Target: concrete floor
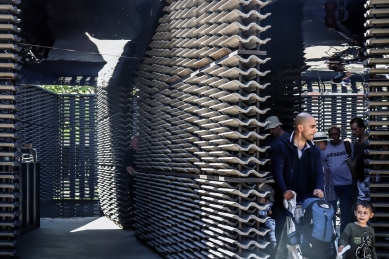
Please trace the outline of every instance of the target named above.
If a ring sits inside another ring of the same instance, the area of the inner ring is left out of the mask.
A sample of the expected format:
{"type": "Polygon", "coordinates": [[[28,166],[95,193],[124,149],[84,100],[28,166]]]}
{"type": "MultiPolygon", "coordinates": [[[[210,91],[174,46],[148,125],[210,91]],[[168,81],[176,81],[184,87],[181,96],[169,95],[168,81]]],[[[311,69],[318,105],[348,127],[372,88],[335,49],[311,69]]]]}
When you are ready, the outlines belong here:
{"type": "Polygon", "coordinates": [[[162,258],[137,240],[132,230],[123,230],[121,229],[105,217],[87,217],[85,218],[71,218],[63,219],[41,218],[41,228],[33,230],[20,236],[18,240],[17,257],[20,259],[80,259],[86,258],[101,259],[108,259],[112,258],[119,259],[158,259],[162,258]]]}

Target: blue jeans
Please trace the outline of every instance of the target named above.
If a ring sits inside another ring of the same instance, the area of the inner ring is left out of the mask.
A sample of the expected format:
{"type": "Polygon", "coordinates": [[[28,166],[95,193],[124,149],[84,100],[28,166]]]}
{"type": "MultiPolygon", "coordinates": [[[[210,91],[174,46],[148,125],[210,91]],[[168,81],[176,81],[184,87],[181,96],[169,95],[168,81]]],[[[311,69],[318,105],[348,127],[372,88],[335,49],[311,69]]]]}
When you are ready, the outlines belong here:
{"type": "Polygon", "coordinates": [[[342,185],[340,186],[334,186],[335,194],[336,192],[337,199],[339,199],[339,204],[341,215],[340,219],[341,221],[340,233],[343,233],[343,231],[348,223],[351,223],[353,220],[353,198],[354,188],[350,185],[342,185]]]}

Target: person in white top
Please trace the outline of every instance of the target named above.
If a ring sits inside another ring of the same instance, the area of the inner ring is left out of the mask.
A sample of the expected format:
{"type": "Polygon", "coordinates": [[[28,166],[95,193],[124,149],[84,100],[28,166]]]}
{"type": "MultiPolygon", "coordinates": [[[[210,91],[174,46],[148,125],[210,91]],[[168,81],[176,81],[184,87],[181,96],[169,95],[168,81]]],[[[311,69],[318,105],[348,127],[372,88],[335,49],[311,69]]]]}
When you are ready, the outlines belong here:
{"type": "Polygon", "coordinates": [[[350,148],[346,148],[344,141],[340,139],[341,128],[337,126],[331,126],[328,131],[329,137],[333,139],[328,142],[326,149],[323,152],[324,158],[328,161],[327,163],[330,169],[336,196],[336,200],[339,200],[339,204],[341,215],[341,226],[340,231],[343,232],[345,226],[353,220],[352,210],[353,202],[353,196],[352,175],[350,169],[347,164],[346,160],[351,152],[346,149],[351,150],[351,146],[350,148]]]}

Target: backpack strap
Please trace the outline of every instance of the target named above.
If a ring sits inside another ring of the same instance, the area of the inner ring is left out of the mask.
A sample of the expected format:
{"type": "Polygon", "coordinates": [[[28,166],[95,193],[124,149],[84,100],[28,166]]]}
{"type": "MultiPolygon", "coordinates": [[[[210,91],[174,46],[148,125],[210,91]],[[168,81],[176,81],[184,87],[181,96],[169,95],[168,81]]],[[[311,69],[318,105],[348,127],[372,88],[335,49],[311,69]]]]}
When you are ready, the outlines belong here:
{"type": "Polygon", "coordinates": [[[351,145],[349,141],[343,141],[346,151],[346,152],[348,155],[348,157],[351,157],[351,145]]]}

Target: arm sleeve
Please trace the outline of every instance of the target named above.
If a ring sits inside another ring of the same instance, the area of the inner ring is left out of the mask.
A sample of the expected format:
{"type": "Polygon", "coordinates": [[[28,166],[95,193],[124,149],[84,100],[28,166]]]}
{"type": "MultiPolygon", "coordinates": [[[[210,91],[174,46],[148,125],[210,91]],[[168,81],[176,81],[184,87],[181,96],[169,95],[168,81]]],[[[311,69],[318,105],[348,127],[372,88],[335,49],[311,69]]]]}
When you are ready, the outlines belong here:
{"type": "Polygon", "coordinates": [[[324,174],[323,161],[320,152],[321,151],[317,148],[314,153],[315,154],[314,157],[313,164],[314,162],[313,169],[315,171],[313,171],[315,182],[315,189],[319,189],[323,191],[324,189],[324,174]]]}
{"type": "Polygon", "coordinates": [[[347,246],[349,243],[349,241],[352,235],[352,233],[351,229],[350,224],[348,224],[341,235],[339,239],[338,246],[342,246],[340,245],[347,246]]]}
{"type": "Polygon", "coordinates": [[[350,143],[351,151],[351,156],[354,160],[354,144],[352,143],[350,143]]]}
{"type": "Polygon", "coordinates": [[[375,249],[375,233],[373,228],[372,230],[373,237],[372,240],[372,248],[373,246],[372,255],[372,259],[377,259],[377,257],[375,249]]]}
{"type": "Polygon", "coordinates": [[[284,154],[282,150],[282,146],[279,142],[275,147],[273,151],[273,153],[271,157],[273,171],[274,173],[274,179],[275,183],[278,188],[282,193],[282,194],[286,192],[288,189],[285,182],[283,174],[285,165],[285,161],[284,154]]]}

